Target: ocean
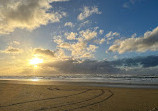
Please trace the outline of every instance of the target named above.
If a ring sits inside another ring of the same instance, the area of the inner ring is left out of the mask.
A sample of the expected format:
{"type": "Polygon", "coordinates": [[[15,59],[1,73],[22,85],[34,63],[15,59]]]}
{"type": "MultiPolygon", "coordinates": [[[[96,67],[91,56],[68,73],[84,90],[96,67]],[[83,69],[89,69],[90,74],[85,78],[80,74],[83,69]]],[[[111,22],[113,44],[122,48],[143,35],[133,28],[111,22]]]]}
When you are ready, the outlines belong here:
{"type": "Polygon", "coordinates": [[[50,76],[0,76],[0,80],[28,80],[37,81],[41,80],[50,81],[59,81],[76,82],[96,82],[107,83],[130,84],[141,84],[154,85],[158,85],[158,75],[154,75],[148,74],[150,75],[144,74],[146,75],[127,74],[53,74],[50,76]]]}

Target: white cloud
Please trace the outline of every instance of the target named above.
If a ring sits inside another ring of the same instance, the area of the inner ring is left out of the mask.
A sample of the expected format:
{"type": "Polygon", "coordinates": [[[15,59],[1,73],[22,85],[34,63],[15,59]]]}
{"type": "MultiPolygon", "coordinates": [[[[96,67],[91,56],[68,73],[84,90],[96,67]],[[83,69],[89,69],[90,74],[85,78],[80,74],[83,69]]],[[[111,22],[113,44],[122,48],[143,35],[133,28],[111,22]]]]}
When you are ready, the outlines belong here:
{"type": "Polygon", "coordinates": [[[117,32],[113,32],[111,31],[105,35],[107,36],[105,37],[113,37],[116,36],[114,37],[119,36],[121,35],[117,32]]]}
{"type": "Polygon", "coordinates": [[[89,7],[85,6],[82,11],[78,16],[77,19],[79,20],[83,20],[92,15],[93,14],[101,14],[101,13],[98,9],[97,7],[89,7]]]}
{"type": "Polygon", "coordinates": [[[86,49],[91,52],[95,52],[98,47],[95,45],[88,45],[90,46],[86,49]]]}
{"type": "Polygon", "coordinates": [[[111,31],[105,35],[106,39],[107,39],[106,42],[108,45],[112,39],[113,40],[115,37],[119,37],[120,35],[121,34],[117,32],[113,32],[111,31]]]}
{"type": "Polygon", "coordinates": [[[94,43],[99,44],[101,44],[105,42],[105,38],[101,38],[103,39],[94,40],[94,43]]]}
{"type": "Polygon", "coordinates": [[[61,36],[57,35],[59,36],[55,36],[54,42],[58,44],[60,44],[64,42],[61,38],[61,36]]]}
{"type": "MultiPolygon", "coordinates": [[[[0,3],[0,34],[7,34],[14,31],[16,28],[23,29],[32,30],[41,26],[42,25],[46,25],[51,22],[51,23],[55,22],[59,22],[62,17],[67,15],[65,14],[67,13],[59,11],[57,12],[51,11],[53,12],[48,12],[49,9],[53,7],[49,4],[54,1],[54,0],[18,0],[1,0],[0,3]]],[[[55,0],[56,1],[64,1],[62,0],[55,0]]]]}
{"type": "Polygon", "coordinates": [[[89,41],[90,40],[91,40],[97,36],[97,32],[95,31],[94,31],[87,29],[88,30],[84,30],[80,31],[80,34],[83,38],[84,36],[84,39],[89,41]]]}
{"type": "Polygon", "coordinates": [[[101,34],[101,36],[104,32],[104,30],[99,30],[99,34],[101,34]]]}
{"type": "Polygon", "coordinates": [[[133,34],[132,34],[131,38],[134,38],[138,35],[135,33],[133,34]]]}
{"type": "Polygon", "coordinates": [[[144,52],[148,50],[149,50],[153,51],[158,50],[158,27],[155,28],[155,29],[151,31],[147,31],[146,34],[145,32],[143,37],[134,38],[130,38],[123,40],[122,40],[115,42],[114,43],[111,47],[110,45],[109,51],[111,51],[115,52],[115,51],[120,53],[129,52],[135,51],[140,52],[144,52]]]}
{"type": "Polygon", "coordinates": [[[60,60],[66,60],[70,58],[68,55],[67,57],[63,49],[57,49],[56,53],[55,54],[56,58],[58,58],[60,60]]]}
{"type": "Polygon", "coordinates": [[[69,40],[75,40],[77,35],[79,34],[72,32],[70,33],[65,33],[66,38],[69,40]]]}
{"type": "Polygon", "coordinates": [[[69,51],[71,51],[71,57],[76,58],[91,58],[92,56],[92,52],[91,54],[92,50],[90,53],[90,49],[88,50],[87,42],[85,41],[79,41],[71,43],[65,42],[58,44],[57,45],[58,48],[65,49],[69,51]]]}
{"type": "MultiPolygon", "coordinates": [[[[56,38],[55,38],[54,42],[57,43],[57,46],[60,50],[60,48],[63,49],[67,50],[71,52],[71,57],[74,58],[90,58],[94,57],[94,53],[98,47],[98,46],[91,44],[94,42],[90,40],[95,40],[97,38],[97,34],[99,33],[95,28],[92,30],[88,29],[80,31],[77,33],[72,32],[68,33],[65,33],[65,38],[63,38],[60,36],[59,36],[56,38]]],[[[99,41],[101,42],[104,40],[99,41]]]]}
{"type": "Polygon", "coordinates": [[[88,20],[85,21],[81,23],[80,24],[78,30],[79,30],[83,27],[88,26],[92,23],[88,20]]]}
{"type": "Polygon", "coordinates": [[[66,42],[62,42],[64,43],[58,44],[58,47],[67,49],[71,49],[71,44],[66,42]]]}
{"type": "Polygon", "coordinates": [[[63,25],[65,26],[74,27],[74,24],[71,22],[67,22],[63,25]]]}

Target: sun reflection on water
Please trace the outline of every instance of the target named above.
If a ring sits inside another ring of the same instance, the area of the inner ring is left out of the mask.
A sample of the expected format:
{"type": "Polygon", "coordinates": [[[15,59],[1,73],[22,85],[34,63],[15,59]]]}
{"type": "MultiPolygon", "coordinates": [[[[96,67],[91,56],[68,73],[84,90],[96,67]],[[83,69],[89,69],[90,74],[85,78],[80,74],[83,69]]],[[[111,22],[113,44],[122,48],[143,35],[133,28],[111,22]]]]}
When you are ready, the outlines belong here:
{"type": "Polygon", "coordinates": [[[36,82],[39,81],[41,80],[37,78],[34,78],[30,80],[36,82]]]}

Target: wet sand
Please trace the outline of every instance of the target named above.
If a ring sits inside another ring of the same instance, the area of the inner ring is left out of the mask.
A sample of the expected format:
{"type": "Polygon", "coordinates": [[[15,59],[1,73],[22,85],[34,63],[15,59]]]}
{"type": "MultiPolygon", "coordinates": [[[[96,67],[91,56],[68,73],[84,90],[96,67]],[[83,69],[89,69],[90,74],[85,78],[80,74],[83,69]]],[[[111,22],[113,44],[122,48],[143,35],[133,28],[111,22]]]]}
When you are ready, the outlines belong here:
{"type": "Polygon", "coordinates": [[[0,111],[158,111],[158,89],[128,88],[120,88],[104,87],[88,86],[84,86],[79,84],[77,85],[72,84],[74,83],[68,84],[60,84],[44,85],[33,82],[36,84],[17,84],[9,82],[4,83],[0,81],[0,111]]]}

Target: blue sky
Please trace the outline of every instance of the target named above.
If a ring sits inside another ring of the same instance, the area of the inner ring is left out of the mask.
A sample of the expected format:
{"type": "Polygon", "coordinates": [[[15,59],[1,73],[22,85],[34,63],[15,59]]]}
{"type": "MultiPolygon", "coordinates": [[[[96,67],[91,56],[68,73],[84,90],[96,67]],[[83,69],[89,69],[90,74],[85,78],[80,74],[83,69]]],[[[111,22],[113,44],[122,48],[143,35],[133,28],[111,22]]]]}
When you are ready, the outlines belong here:
{"type": "MultiPolygon", "coordinates": [[[[0,61],[2,61],[1,67],[4,72],[7,67],[13,67],[11,62],[7,62],[11,60],[14,64],[14,66],[19,66],[16,64],[23,64],[23,67],[26,67],[25,62],[34,57],[37,56],[45,61],[45,64],[49,63],[53,61],[80,60],[85,61],[83,60],[110,61],[114,61],[131,58],[135,60],[139,57],[145,58],[151,56],[157,56],[158,52],[158,16],[157,12],[158,8],[158,1],[154,0],[47,0],[49,1],[39,0],[35,1],[27,0],[22,1],[22,0],[9,1],[1,0],[0,10],[1,14],[0,17],[0,57],[1,57],[0,61]]],[[[20,68],[21,72],[25,72],[23,68],[20,68]]],[[[30,66],[27,63],[27,67],[32,67],[30,66]]],[[[153,67],[155,68],[157,65],[153,67]]]]}

